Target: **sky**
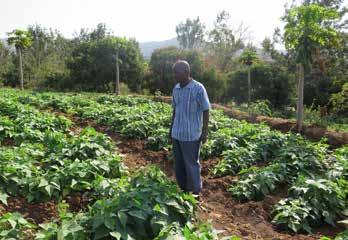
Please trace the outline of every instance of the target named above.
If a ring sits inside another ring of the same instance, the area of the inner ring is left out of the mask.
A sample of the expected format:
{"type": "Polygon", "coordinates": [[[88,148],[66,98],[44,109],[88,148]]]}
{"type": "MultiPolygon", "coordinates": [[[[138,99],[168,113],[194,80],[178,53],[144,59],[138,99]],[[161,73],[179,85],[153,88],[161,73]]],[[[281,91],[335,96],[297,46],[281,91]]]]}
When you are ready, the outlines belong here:
{"type": "Polygon", "coordinates": [[[280,17],[284,14],[284,4],[290,0],[176,0],[174,1],[162,0],[56,0],[0,0],[0,38],[6,38],[6,33],[16,28],[25,28],[29,25],[36,24],[40,24],[47,28],[57,29],[66,37],[70,38],[82,28],[87,28],[92,29],[99,23],[105,23],[107,27],[112,30],[115,35],[136,38],[139,42],[152,41],[160,41],[176,37],[175,26],[187,18],[195,18],[199,16],[209,29],[214,21],[218,12],[222,10],[226,10],[230,13],[231,17],[230,23],[237,28],[240,23],[249,27],[249,36],[251,41],[258,45],[266,36],[271,37],[276,27],[281,27],[280,17]]]}

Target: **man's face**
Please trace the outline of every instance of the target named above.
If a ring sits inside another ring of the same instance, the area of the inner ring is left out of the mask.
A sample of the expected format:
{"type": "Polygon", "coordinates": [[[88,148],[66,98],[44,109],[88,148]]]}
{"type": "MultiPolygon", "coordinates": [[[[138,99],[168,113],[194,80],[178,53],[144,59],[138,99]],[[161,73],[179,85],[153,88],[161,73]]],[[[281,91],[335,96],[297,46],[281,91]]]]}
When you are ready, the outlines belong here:
{"type": "Polygon", "coordinates": [[[178,67],[173,70],[175,80],[179,83],[183,84],[184,83],[188,80],[189,76],[188,78],[188,74],[187,72],[184,68],[180,68],[178,67]]]}

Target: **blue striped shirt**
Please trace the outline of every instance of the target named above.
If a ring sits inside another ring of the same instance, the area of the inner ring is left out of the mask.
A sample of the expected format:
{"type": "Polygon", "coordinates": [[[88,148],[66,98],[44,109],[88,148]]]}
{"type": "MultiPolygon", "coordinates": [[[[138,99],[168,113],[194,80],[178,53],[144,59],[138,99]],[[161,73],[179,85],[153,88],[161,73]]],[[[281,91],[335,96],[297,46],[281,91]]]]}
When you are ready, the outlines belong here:
{"type": "Polygon", "coordinates": [[[202,131],[202,121],[203,111],[211,109],[208,96],[205,87],[200,83],[193,79],[185,86],[181,88],[179,83],[174,87],[172,97],[172,105],[175,112],[174,120],[172,130],[172,138],[176,139],[180,141],[196,141],[200,138],[202,131]]]}

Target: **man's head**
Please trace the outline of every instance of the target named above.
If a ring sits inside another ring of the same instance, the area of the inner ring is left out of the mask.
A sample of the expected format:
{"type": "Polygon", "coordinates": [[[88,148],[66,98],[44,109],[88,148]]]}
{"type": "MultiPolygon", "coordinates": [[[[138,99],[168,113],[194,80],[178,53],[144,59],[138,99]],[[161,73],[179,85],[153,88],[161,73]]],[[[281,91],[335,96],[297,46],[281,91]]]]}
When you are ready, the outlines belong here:
{"type": "Polygon", "coordinates": [[[175,80],[181,84],[183,84],[187,82],[190,78],[190,67],[187,61],[181,60],[179,60],[175,63],[174,63],[173,67],[172,67],[174,75],[175,80]]]}

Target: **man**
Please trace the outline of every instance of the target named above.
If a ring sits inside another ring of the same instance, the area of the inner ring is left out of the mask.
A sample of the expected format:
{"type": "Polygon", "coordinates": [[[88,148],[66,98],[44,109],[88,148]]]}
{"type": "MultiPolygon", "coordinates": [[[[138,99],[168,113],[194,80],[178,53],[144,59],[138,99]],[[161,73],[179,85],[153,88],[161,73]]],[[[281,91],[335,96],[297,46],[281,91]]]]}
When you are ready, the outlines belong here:
{"type": "Polygon", "coordinates": [[[175,161],[175,173],[177,182],[179,186],[183,191],[192,193],[198,198],[202,187],[201,176],[200,174],[201,170],[199,159],[199,154],[201,143],[204,144],[207,140],[210,104],[207,93],[203,85],[190,77],[190,66],[186,61],[180,60],[173,65],[174,78],[177,82],[173,90],[172,99],[173,113],[169,136],[172,141],[175,161]]]}

